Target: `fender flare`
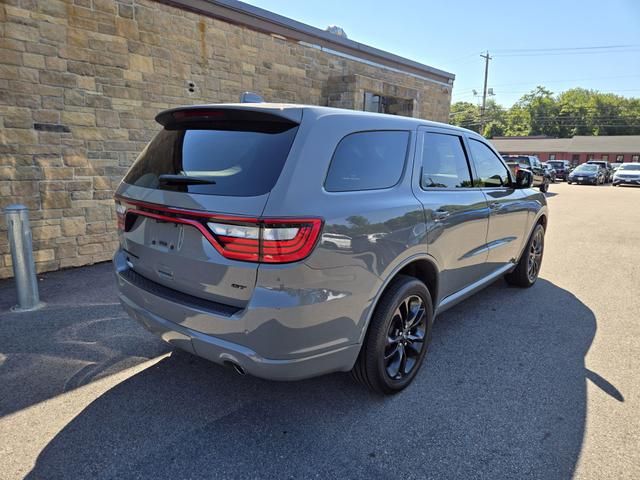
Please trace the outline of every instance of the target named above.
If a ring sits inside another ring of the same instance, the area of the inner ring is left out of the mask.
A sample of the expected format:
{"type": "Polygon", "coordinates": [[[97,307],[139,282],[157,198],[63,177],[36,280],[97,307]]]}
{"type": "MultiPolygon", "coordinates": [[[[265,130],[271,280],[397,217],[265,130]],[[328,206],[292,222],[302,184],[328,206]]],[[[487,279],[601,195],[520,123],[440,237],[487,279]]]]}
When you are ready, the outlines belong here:
{"type": "MultiPolygon", "coordinates": [[[[393,268],[390,273],[386,275],[386,279],[378,289],[368,310],[365,322],[361,330],[358,342],[362,346],[370,321],[382,295],[391,281],[393,280],[402,269],[411,263],[418,260],[425,260],[431,263],[438,273],[441,271],[434,257],[426,253],[417,253],[406,258],[393,268]]],[[[434,303],[433,308],[435,314],[436,306],[434,303]]]]}
{"type": "Polygon", "coordinates": [[[534,230],[539,221],[541,217],[545,216],[546,220],[545,225],[545,234],[546,232],[546,227],[548,220],[549,215],[548,212],[548,208],[545,206],[537,212],[526,236],[526,240],[523,245],[522,249],[516,260],[515,265],[518,264],[530,240],[534,230]]]}

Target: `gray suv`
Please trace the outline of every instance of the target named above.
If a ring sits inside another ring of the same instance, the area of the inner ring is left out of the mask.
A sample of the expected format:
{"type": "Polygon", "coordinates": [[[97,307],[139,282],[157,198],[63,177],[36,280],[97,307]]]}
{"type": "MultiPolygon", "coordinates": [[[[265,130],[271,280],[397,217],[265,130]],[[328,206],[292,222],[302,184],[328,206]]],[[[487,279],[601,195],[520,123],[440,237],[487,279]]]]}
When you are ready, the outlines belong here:
{"type": "Polygon", "coordinates": [[[139,156],[115,193],[120,243],[114,262],[120,298],[127,313],[170,344],[243,373],[274,380],[295,380],[338,371],[351,371],[354,377],[377,392],[394,393],[412,382],[427,353],[434,317],[504,275],[509,283],[527,288],[535,283],[543,256],[547,209],[545,195],[531,189],[531,172],[521,169],[514,178],[500,156],[484,138],[468,130],[418,119],[313,106],[262,104],[188,106],[164,111],[155,118],[164,127],[139,156]]]}

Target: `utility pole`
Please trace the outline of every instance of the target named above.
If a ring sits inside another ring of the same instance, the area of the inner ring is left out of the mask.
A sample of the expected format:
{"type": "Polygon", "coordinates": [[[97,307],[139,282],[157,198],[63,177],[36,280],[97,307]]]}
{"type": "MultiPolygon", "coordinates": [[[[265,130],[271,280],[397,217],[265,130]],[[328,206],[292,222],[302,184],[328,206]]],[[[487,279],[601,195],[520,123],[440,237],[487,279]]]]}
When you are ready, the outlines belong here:
{"type": "Polygon", "coordinates": [[[484,129],[485,121],[486,99],[487,95],[487,91],[488,71],[489,61],[493,58],[489,56],[488,50],[485,55],[479,55],[485,59],[485,63],[484,84],[482,102],[480,124],[480,134],[482,135],[484,129]]]}

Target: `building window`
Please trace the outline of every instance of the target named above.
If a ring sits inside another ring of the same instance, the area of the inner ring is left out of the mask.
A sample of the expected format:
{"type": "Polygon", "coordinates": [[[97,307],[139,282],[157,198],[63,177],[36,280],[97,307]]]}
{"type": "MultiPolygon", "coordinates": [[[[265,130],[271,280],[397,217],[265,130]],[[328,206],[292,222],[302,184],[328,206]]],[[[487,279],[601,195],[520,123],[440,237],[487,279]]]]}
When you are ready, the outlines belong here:
{"type": "Polygon", "coordinates": [[[640,155],[636,154],[634,155],[632,155],[632,162],[639,162],[640,158],[640,155]]]}
{"type": "Polygon", "coordinates": [[[364,92],[364,106],[363,110],[369,112],[382,113],[412,117],[413,113],[413,100],[410,99],[379,95],[371,92],[364,92]]]}
{"type": "Polygon", "coordinates": [[[602,159],[603,161],[607,161],[609,160],[609,156],[608,154],[604,154],[603,156],[602,154],[602,159]]]}
{"type": "Polygon", "coordinates": [[[588,154],[587,157],[587,161],[595,160],[594,159],[594,154],[588,154]]]}
{"type": "Polygon", "coordinates": [[[573,154],[572,157],[572,163],[573,165],[577,165],[579,163],[580,159],[580,155],[578,154],[573,154]]]}
{"type": "Polygon", "coordinates": [[[621,163],[624,162],[624,155],[616,155],[616,161],[617,163],[621,163]]]}
{"type": "Polygon", "coordinates": [[[550,161],[555,160],[556,160],[556,155],[554,154],[549,154],[549,159],[550,161]]]}

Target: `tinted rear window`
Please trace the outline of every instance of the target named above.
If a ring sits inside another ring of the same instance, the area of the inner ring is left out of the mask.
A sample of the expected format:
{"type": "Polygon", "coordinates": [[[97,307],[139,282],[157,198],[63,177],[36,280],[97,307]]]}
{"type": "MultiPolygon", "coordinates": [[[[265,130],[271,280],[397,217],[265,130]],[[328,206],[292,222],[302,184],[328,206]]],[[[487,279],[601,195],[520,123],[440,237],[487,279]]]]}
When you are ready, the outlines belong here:
{"type": "Polygon", "coordinates": [[[502,156],[506,163],[507,162],[515,162],[528,167],[531,166],[530,160],[528,157],[522,156],[502,156]]]}
{"type": "Polygon", "coordinates": [[[338,145],[334,154],[325,183],[325,190],[334,192],[379,189],[392,187],[398,182],[403,171],[406,157],[409,137],[409,131],[370,131],[350,134],[342,139],[338,145]]]}
{"type": "Polygon", "coordinates": [[[226,129],[216,129],[195,127],[166,129],[159,132],[140,155],[124,179],[126,183],[143,187],[203,194],[233,196],[254,196],[268,193],[273,187],[281,172],[298,128],[290,124],[272,125],[251,124],[251,126],[236,126],[226,129]],[[163,174],[194,176],[213,180],[216,184],[196,185],[168,184],[159,182],[158,177],[163,174]]]}

